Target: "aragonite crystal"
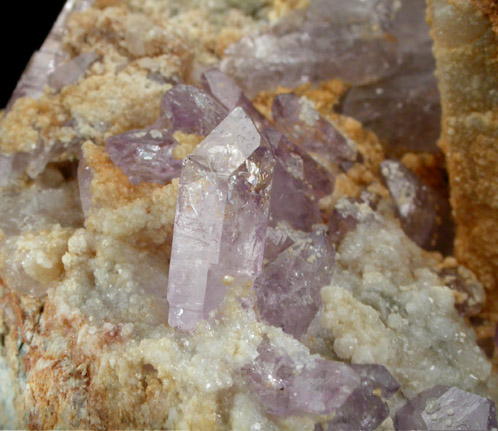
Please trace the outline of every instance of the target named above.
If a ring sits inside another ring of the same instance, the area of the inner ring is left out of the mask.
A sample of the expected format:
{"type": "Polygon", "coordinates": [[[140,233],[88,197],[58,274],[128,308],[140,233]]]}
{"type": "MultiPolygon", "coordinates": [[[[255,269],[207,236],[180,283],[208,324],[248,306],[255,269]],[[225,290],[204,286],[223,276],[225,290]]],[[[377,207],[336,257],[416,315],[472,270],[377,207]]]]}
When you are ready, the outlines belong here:
{"type": "Polygon", "coordinates": [[[236,279],[253,279],[261,272],[268,216],[271,180],[274,161],[270,151],[253,123],[241,108],[235,108],[185,160],[181,175],[171,258],[167,298],[170,306],[169,319],[170,325],[186,330],[192,330],[200,320],[204,319],[222,301],[227,284],[236,279]]]}
{"type": "Polygon", "coordinates": [[[455,387],[436,386],[432,388],[422,392],[410,400],[396,412],[394,423],[396,431],[409,430],[429,430],[433,431],[456,430],[477,430],[490,431],[498,427],[495,405],[492,400],[459,389],[455,387]]]}

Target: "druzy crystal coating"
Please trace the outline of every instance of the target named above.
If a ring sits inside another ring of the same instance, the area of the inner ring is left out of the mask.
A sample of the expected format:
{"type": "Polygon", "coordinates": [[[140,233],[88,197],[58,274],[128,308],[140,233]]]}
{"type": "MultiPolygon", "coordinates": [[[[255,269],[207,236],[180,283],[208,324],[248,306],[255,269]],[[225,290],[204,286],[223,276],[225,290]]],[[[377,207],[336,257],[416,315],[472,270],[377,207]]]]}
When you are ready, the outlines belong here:
{"type": "Polygon", "coordinates": [[[437,386],[422,392],[410,400],[396,412],[394,423],[396,431],[409,430],[483,430],[490,431],[498,427],[495,405],[492,400],[459,389],[455,387],[437,386]]]}
{"type": "Polygon", "coordinates": [[[222,301],[227,280],[242,278],[254,279],[261,271],[269,204],[273,158],[257,129],[241,108],[236,108],[219,125],[185,160],[181,175],[168,283],[169,324],[189,331],[222,301]]]}

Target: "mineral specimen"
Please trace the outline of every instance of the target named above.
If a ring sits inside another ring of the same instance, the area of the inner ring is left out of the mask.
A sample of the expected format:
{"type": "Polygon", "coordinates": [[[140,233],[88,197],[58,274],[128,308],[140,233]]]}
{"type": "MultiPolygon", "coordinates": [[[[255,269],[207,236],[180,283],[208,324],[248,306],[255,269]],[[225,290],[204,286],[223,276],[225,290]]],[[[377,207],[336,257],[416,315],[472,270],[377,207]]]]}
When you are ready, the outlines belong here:
{"type": "Polygon", "coordinates": [[[77,81],[93,63],[101,57],[97,53],[90,51],[81,54],[66,62],[56,67],[56,68],[48,77],[48,85],[55,90],[59,90],[68,85],[77,81]]]}
{"type": "Polygon", "coordinates": [[[397,213],[400,219],[403,230],[411,239],[421,247],[432,250],[440,250],[446,255],[452,246],[452,234],[453,228],[451,220],[449,204],[433,190],[400,162],[393,160],[385,160],[381,165],[381,174],[395,203],[397,213]]]}
{"type": "Polygon", "coordinates": [[[307,152],[318,154],[333,163],[351,163],[356,160],[357,154],[355,144],[338,131],[334,126],[320,115],[315,109],[312,103],[304,97],[300,98],[293,94],[280,94],[275,97],[272,108],[272,115],[277,128],[297,145],[307,152]]]}
{"type": "Polygon", "coordinates": [[[325,414],[332,413],[343,405],[351,394],[360,385],[360,379],[356,372],[343,363],[310,358],[306,361],[295,362],[291,357],[274,349],[266,337],[258,348],[259,355],[254,362],[243,367],[242,372],[251,388],[255,392],[268,413],[281,416],[306,413],[325,414]]]}
{"type": "Polygon", "coordinates": [[[264,268],[262,274],[255,280],[254,287],[257,298],[257,306],[262,320],[274,326],[281,327],[284,331],[299,339],[304,335],[320,306],[320,289],[331,281],[333,271],[335,251],[322,226],[316,225],[312,232],[295,240],[295,242],[264,268]]]}
{"type": "Polygon", "coordinates": [[[219,125],[185,160],[181,175],[174,232],[167,297],[170,305],[169,324],[189,331],[222,301],[229,280],[248,278],[253,279],[259,274],[262,265],[268,215],[271,181],[274,159],[257,129],[241,108],[236,108],[219,125]]]}
{"type": "Polygon", "coordinates": [[[396,431],[407,430],[431,430],[435,431],[450,430],[492,430],[498,428],[495,405],[492,400],[461,390],[455,387],[436,386],[421,393],[410,400],[396,412],[394,423],[396,431]]]}
{"type": "Polygon", "coordinates": [[[91,207],[92,207],[91,184],[93,178],[93,174],[90,167],[87,164],[85,160],[83,155],[81,155],[78,167],[77,175],[79,192],[82,209],[85,216],[87,215],[91,207]]]}

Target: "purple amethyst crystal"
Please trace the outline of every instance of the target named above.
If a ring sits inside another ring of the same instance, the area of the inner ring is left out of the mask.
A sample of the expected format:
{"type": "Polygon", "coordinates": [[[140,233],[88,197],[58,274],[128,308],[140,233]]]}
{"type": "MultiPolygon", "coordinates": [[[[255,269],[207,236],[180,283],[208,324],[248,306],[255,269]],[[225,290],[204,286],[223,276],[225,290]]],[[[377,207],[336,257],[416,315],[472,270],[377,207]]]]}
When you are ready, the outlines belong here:
{"type": "Polygon", "coordinates": [[[274,162],[273,157],[255,126],[241,108],[236,108],[184,161],[180,182],[173,240],[167,297],[170,306],[169,324],[184,330],[193,330],[198,322],[207,317],[210,311],[217,307],[223,298],[229,280],[254,279],[261,271],[267,226],[272,173],[274,162]]]}
{"type": "Polygon", "coordinates": [[[333,163],[353,163],[356,159],[357,153],[355,144],[341,133],[329,122],[318,113],[310,101],[303,97],[299,98],[294,94],[280,94],[275,97],[272,108],[272,114],[277,128],[297,145],[307,152],[314,153],[323,157],[333,163]]]}
{"type": "Polygon", "coordinates": [[[397,214],[400,219],[401,225],[406,235],[422,248],[433,250],[438,250],[447,255],[451,249],[453,226],[451,218],[449,203],[400,162],[395,160],[385,160],[381,165],[381,174],[388,188],[395,205],[397,214]]]}
{"type": "Polygon", "coordinates": [[[257,305],[261,319],[269,324],[282,328],[284,332],[288,333],[299,339],[304,335],[319,309],[321,303],[320,296],[320,289],[330,283],[334,267],[335,257],[335,250],[328,239],[322,226],[317,225],[311,233],[302,236],[265,267],[254,283],[254,287],[257,299],[257,305]]]}
{"type": "Polygon", "coordinates": [[[98,60],[101,57],[96,53],[91,51],[83,53],[67,62],[60,65],[48,76],[48,85],[57,91],[63,88],[65,86],[77,82],[78,80],[94,62],[98,60]]]}
{"type": "Polygon", "coordinates": [[[439,275],[445,285],[456,292],[455,306],[458,312],[463,316],[469,317],[479,314],[485,301],[485,293],[482,286],[471,272],[462,267],[455,268],[446,268],[440,271],[439,275]]]}
{"type": "Polygon", "coordinates": [[[349,367],[353,369],[360,377],[360,384],[353,392],[341,408],[336,413],[333,419],[329,421],[327,427],[321,429],[324,431],[355,431],[359,430],[368,431],[374,431],[389,415],[389,409],[385,401],[395,394],[399,389],[400,385],[384,366],[375,364],[350,364],[349,367]]]}
{"type": "Polygon", "coordinates": [[[108,138],[106,142],[106,149],[113,163],[119,167],[128,177],[132,184],[137,185],[143,182],[153,182],[161,184],[165,184],[172,179],[179,176],[181,169],[181,160],[176,160],[173,156],[173,151],[177,143],[170,133],[166,130],[156,128],[153,126],[140,130],[133,130],[108,138]]]}
{"type": "Polygon", "coordinates": [[[80,198],[83,214],[86,216],[92,206],[92,197],[90,189],[93,176],[91,169],[87,164],[83,156],[81,154],[77,174],[80,198]]]}
{"type": "Polygon", "coordinates": [[[491,430],[498,427],[495,405],[492,400],[459,389],[455,387],[436,386],[422,392],[410,400],[396,412],[394,423],[396,431],[407,430],[432,430],[436,431],[451,430],[491,430]]]}
{"type": "Polygon", "coordinates": [[[271,345],[266,336],[258,349],[259,355],[254,362],[243,367],[242,372],[251,388],[256,394],[268,413],[280,416],[308,413],[321,414],[329,414],[340,408],[359,384],[360,380],[357,374],[344,363],[309,358],[305,363],[297,363],[286,354],[277,352],[271,345]]]}
{"type": "Polygon", "coordinates": [[[162,98],[159,123],[172,132],[181,131],[185,133],[206,136],[225,118],[229,111],[205,92],[197,87],[188,85],[180,84],[167,91],[162,98]]]}
{"type": "Polygon", "coordinates": [[[271,126],[270,122],[260,113],[255,108],[251,102],[244,94],[231,78],[216,68],[205,70],[201,76],[201,86],[221,103],[228,111],[232,111],[237,106],[243,108],[246,113],[260,130],[271,126]]]}

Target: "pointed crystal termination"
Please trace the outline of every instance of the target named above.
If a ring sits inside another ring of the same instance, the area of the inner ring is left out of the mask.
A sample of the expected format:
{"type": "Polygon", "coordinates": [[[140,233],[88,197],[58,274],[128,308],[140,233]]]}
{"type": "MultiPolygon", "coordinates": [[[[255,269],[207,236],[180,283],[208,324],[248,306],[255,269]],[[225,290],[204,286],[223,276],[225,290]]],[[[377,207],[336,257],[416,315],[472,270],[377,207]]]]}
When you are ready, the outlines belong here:
{"type": "Polygon", "coordinates": [[[222,300],[230,280],[239,279],[254,279],[261,271],[268,218],[272,174],[274,163],[273,156],[253,123],[241,108],[235,108],[184,161],[180,182],[171,257],[167,298],[170,306],[169,324],[184,330],[193,330],[198,322],[208,316],[209,312],[216,308],[222,300]]]}
{"type": "Polygon", "coordinates": [[[167,130],[156,128],[152,126],[145,129],[137,130],[133,130],[117,135],[111,137],[106,140],[106,150],[114,164],[120,168],[128,177],[132,184],[137,185],[143,182],[154,182],[160,184],[165,184],[173,178],[178,177],[181,171],[181,161],[173,158],[173,150],[177,146],[177,142],[167,130]]]}
{"type": "Polygon", "coordinates": [[[389,409],[385,400],[389,399],[393,395],[399,390],[400,385],[384,366],[375,364],[349,364],[349,367],[353,369],[360,377],[361,381],[360,385],[355,389],[341,408],[336,413],[333,419],[329,422],[325,428],[321,427],[320,431],[355,431],[359,430],[368,431],[374,431],[389,415],[389,409]]]}
{"type": "Polygon", "coordinates": [[[80,198],[82,209],[85,216],[87,215],[92,206],[92,197],[90,188],[93,177],[92,169],[87,165],[83,155],[81,153],[77,173],[78,183],[80,198]]]}
{"type": "Polygon", "coordinates": [[[258,349],[259,355],[254,362],[243,367],[242,372],[249,386],[256,394],[268,413],[280,416],[286,416],[294,414],[329,414],[340,408],[360,383],[360,377],[348,365],[338,362],[310,358],[304,363],[297,363],[286,354],[276,351],[265,336],[258,349]]]}
{"type": "Polygon", "coordinates": [[[432,430],[436,431],[451,430],[483,430],[490,431],[498,427],[495,405],[492,400],[461,390],[455,387],[436,386],[432,388],[422,392],[410,400],[396,412],[394,423],[395,431],[410,430],[432,430]]]}
{"type": "Polygon", "coordinates": [[[381,173],[396,206],[397,213],[400,219],[402,227],[407,236],[424,249],[441,251],[446,256],[451,250],[453,235],[453,226],[449,203],[400,162],[395,160],[385,160],[381,165],[381,173]]]}
{"type": "Polygon", "coordinates": [[[49,75],[55,71],[56,67],[65,61],[68,58],[62,49],[62,40],[68,18],[72,13],[86,9],[92,5],[93,0],[67,0],[63,8],[50,32],[39,51],[36,51],[31,58],[12,95],[7,105],[7,113],[18,98],[27,96],[37,98],[43,93],[43,88],[48,82],[49,75]]]}
{"type": "Polygon", "coordinates": [[[315,153],[323,157],[333,163],[352,163],[356,161],[357,156],[357,152],[355,144],[336,129],[333,125],[320,115],[311,102],[304,97],[300,98],[294,94],[291,93],[287,94],[280,94],[275,97],[272,107],[272,115],[278,129],[285,135],[304,150],[311,153],[315,153]]]}
{"type": "Polygon", "coordinates": [[[254,285],[259,313],[263,321],[277,327],[299,339],[303,336],[318,311],[321,303],[320,294],[320,289],[330,283],[333,273],[335,258],[335,251],[321,225],[317,225],[311,233],[301,237],[291,246],[265,267],[262,273],[256,280],[254,285]]]}
{"type": "Polygon", "coordinates": [[[98,54],[92,51],[85,52],[70,60],[56,67],[54,71],[48,76],[48,85],[52,88],[57,91],[70,84],[77,82],[80,77],[84,75],[85,71],[95,62],[101,57],[98,54]]]}
{"type": "Polygon", "coordinates": [[[188,85],[180,84],[167,91],[163,97],[161,103],[159,124],[168,129],[172,133],[176,131],[181,131],[185,133],[206,136],[224,119],[231,110],[226,109],[218,102],[202,90],[196,87],[188,85]]]}

